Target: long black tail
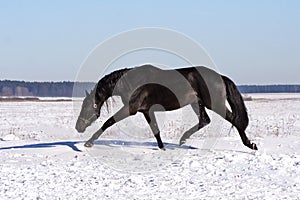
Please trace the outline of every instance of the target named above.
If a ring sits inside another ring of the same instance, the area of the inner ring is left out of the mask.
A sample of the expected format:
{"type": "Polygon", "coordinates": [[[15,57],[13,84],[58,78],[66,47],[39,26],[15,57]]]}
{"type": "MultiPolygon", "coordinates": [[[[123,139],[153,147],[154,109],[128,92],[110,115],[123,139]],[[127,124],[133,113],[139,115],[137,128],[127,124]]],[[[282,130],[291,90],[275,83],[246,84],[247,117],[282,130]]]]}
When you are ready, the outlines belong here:
{"type": "Polygon", "coordinates": [[[237,87],[228,77],[224,76],[222,76],[222,78],[226,86],[227,100],[230,106],[232,111],[234,124],[239,128],[244,131],[247,127],[249,122],[249,120],[246,107],[243,100],[242,96],[237,87]]]}

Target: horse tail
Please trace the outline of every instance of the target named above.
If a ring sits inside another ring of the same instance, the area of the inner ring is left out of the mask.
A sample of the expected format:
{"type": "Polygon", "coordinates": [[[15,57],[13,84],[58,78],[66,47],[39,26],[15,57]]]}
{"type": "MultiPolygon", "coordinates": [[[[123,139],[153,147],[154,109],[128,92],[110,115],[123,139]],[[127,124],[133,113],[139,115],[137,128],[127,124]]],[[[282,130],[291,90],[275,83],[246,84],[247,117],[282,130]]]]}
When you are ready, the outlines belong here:
{"type": "Polygon", "coordinates": [[[237,87],[233,82],[232,80],[225,76],[222,76],[222,78],[225,84],[226,88],[226,92],[227,100],[230,106],[232,111],[233,118],[232,120],[237,127],[243,130],[245,130],[248,125],[249,121],[249,120],[246,107],[244,103],[243,98],[237,87]]]}

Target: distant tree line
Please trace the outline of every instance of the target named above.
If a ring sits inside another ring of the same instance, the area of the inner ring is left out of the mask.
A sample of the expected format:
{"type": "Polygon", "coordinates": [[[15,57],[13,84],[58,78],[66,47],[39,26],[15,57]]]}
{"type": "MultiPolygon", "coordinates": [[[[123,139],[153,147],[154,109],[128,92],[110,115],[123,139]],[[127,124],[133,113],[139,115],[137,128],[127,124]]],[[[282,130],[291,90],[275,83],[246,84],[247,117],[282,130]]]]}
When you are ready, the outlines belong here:
{"type": "MultiPolygon", "coordinates": [[[[83,97],[85,94],[85,90],[90,91],[95,85],[95,83],[87,82],[72,82],[68,81],[60,82],[30,82],[20,81],[0,80],[0,96],[26,96],[49,97],[83,97]]],[[[243,93],[300,93],[300,85],[242,85],[238,86],[239,90],[243,93]]]]}
{"type": "Polygon", "coordinates": [[[240,92],[245,93],[300,93],[300,85],[242,85],[238,87],[240,91],[240,92]]]}
{"type": "Polygon", "coordinates": [[[5,81],[0,81],[0,96],[27,96],[50,97],[73,97],[71,96],[79,97],[84,96],[85,92],[83,91],[91,89],[95,84],[96,83],[76,83],[67,81],[61,82],[33,82],[17,81],[3,80],[5,81]],[[73,88],[77,88],[74,91],[73,93],[73,88]]]}

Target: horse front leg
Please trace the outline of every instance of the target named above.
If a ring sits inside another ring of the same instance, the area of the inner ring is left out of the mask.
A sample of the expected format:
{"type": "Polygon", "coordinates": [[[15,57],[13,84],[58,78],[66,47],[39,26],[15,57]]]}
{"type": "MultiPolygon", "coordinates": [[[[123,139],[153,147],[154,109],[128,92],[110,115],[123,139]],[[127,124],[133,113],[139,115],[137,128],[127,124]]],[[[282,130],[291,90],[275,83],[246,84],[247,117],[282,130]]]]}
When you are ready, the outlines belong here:
{"type": "Polygon", "coordinates": [[[155,116],[153,111],[148,111],[143,113],[153,133],[157,141],[158,147],[163,150],[165,150],[163,143],[160,136],[160,131],[157,124],[155,116]]]}
{"type": "Polygon", "coordinates": [[[120,121],[123,119],[124,119],[130,115],[129,112],[127,105],[126,107],[122,107],[120,110],[107,120],[97,132],[93,134],[93,136],[83,145],[86,147],[92,147],[94,143],[95,139],[96,141],[104,131],[111,126],[120,121]]]}

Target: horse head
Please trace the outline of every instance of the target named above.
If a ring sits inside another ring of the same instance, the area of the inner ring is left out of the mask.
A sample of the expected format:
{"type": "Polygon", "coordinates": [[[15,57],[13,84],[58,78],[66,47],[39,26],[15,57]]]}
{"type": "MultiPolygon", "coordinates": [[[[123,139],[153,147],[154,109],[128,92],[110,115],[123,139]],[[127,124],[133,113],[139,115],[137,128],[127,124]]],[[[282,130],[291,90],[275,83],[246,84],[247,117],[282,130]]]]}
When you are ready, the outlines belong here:
{"type": "Polygon", "coordinates": [[[100,110],[101,104],[100,102],[96,102],[95,94],[95,90],[94,90],[89,94],[86,90],[86,96],[83,102],[80,114],[78,118],[76,123],[76,127],[75,127],[78,132],[83,133],[86,129],[89,126],[95,121],[97,120],[100,115],[100,110]]]}

